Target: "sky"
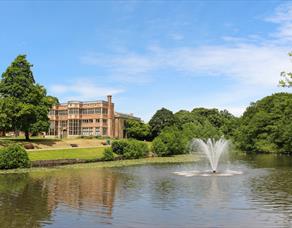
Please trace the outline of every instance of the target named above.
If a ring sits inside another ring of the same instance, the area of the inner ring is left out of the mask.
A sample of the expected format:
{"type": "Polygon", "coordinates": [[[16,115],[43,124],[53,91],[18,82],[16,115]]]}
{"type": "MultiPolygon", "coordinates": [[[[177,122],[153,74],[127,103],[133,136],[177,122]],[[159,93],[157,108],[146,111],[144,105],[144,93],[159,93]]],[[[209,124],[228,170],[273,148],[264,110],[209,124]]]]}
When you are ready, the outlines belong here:
{"type": "Polygon", "coordinates": [[[165,107],[175,112],[181,110],[191,110],[196,107],[226,109],[239,117],[250,103],[276,92],[291,92],[291,89],[284,89],[277,86],[282,71],[292,71],[292,63],[288,56],[288,52],[292,51],[292,2],[271,0],[261,1],[200,1],[196,0],[182,1],[142,1],[13,1],[6,1],[0,0],[0,73],[4,72],[17,55],[26,53],[28,61],[34,65],[32,69],[36,81],[46,87],[49,95],[58,97],[62,103],[71,100],[90,101],[104,99],[112,93],[116,111],[134,114],[147,122],[159,108],[165,107]]]}

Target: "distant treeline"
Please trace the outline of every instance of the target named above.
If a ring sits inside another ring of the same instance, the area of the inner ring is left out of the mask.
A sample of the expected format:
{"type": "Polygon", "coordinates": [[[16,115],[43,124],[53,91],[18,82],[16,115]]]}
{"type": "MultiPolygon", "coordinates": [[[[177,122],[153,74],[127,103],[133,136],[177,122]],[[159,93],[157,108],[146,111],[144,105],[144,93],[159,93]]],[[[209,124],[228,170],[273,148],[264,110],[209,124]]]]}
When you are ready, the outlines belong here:
{"type": "Polygon", "coordinates": [[[292,153],[292,94],[288,93],[276,93],[251,104],[246,110],[240,118],[234,116],[226,110],[221,111],[217,109],[195,108],[191,111],[182,110],[178,112],[174,113],[164,108],[157,111],[148,123],[144,123],[131,120],[127,122],[126,127],[127,137],[142,140],[153,140],[153,147],[155,152],[161,155],[168,155],[184,153],[188,151],[187,145],[192,138],[217,138],[224,137],[233,141],[233,144],[239,149],[246,152],[277,153],[292,153]]]}

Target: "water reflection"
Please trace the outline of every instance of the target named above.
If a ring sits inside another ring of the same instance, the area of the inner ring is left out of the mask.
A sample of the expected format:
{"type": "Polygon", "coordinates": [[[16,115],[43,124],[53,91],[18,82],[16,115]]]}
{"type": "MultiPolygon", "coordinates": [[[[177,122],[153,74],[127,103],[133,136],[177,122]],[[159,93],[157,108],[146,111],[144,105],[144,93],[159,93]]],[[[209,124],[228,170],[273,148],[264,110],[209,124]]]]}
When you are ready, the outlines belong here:
{"type": "Polygon", "coordinates": [[[291,225],[292,217],[292,178],[291,173],[292,170],[288,169],[281,170],[274,169],[269,171],[269,172],[264,178],[256,177],[252,178],[249,183],[251,192],[250,190],[249,200],[253,202],[262,212],[270,213],[272,218],[275,216],[279,218],[278,219],[283,221],[286,226],[291,225]]]}
{"type": "Polygon", "coordinates": [[[30,177],[29,174],[22,174],[18,175],[13,174],[9,175],[0,175],[0,227],[40,227],[40,221],[46,220],[50,220],[52,210],[48,206],[48,192],[46,188],[44,188],[42,181],[35,180],[30,177]]]}
{"type": "Polygon", "coordinates": [[[53,227],[101,227],[110,225],[116,227],[237,227],[286,227],[290,225],[292,210],[292,161],[288,158],[270,156],[256,157],[245,156],[233,161],[230,168],[243,171],[243,175],[231,176],[212,176],[206,177],[200,176],[186,177],[173,174],[174,171],[189,170],[194,169],[194,164],[168,165],[152,165],[120,168],[102,169],[62,169],[55,171],[34,172],[26,174],[12,174],[0,175],[0,227],[40,227],[44,226],[53,227]]]}

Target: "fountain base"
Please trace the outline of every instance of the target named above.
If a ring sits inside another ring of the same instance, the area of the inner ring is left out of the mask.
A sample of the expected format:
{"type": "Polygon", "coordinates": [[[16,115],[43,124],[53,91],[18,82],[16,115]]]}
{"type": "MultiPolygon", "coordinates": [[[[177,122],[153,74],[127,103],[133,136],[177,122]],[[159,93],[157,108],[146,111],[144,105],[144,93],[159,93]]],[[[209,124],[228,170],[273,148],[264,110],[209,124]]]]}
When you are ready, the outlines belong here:
{"type": "Polygon", "coordinates": [[[224,176],[229,176],[240,175],[244,173],[240,171],[228,170],[223,170],[219,172],[215,171],[217,170],[208,170],[203,171],[197,170],[187,170],[189,171],[185,171],[173,172],[173,173],[180,176],[190,177],[199,176],[211,177],[217,176],[215,177],[224,176]],[[213,171],[214,171],[216,172],[214,173],[213,171]]]}

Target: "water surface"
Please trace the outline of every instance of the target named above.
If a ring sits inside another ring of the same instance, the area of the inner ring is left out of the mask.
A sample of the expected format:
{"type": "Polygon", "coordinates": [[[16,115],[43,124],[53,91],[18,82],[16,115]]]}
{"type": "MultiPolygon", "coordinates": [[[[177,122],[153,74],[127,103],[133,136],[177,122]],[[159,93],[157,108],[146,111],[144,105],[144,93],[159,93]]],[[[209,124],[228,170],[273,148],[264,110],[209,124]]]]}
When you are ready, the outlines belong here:
{"type": "Polygon", "coordinates": [[[66,169],[18,174],[0,174],[0,227],[132,227],[287,227],[291,226],[292,216],[292,158],[284,156],[259,155],[257,156],[245,156],[233,160],[228,166],[221,166],[221,170],[227,168],[236,171],[240,171],[244,174],[231,176],[194,176],[190,177],[175,175],[174,172],[197,170],[202,170],[206,168],[197,162],[181,164],[146,165],[117,168],[100,168],[66,169]]]}

